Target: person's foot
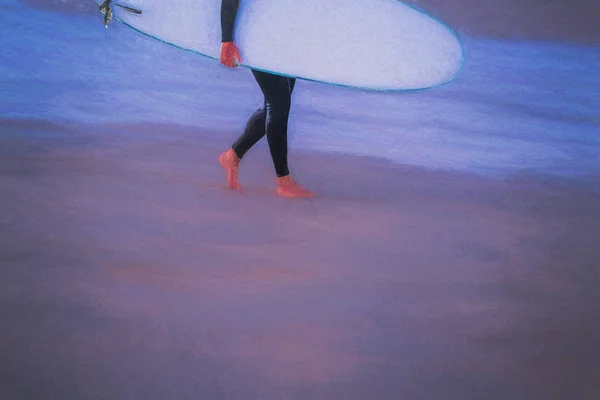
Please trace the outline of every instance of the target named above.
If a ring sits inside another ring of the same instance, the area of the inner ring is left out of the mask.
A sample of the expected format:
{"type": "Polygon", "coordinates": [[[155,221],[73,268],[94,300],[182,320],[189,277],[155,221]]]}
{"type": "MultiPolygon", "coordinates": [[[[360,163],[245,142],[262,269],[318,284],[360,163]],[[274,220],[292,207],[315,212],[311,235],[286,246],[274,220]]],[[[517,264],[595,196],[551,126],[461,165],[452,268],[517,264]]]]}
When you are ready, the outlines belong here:
{"type": "Polygon", "coordinates": [[[292,178],[290,174],[286,176],[277,178],[277,186],[278,184],[277,194],[284,197],[305,198],[313,197],[314,193],[310,191],[297,184],[292,178]]]}
{"type": "Polygon", "coordinates": [[[238,177],[238,169],[240,162],[240,160],[233,149],[230,149],[220,155],[219,160],[220,163],[226,171],[227,175],[228,186],[234,190],[242,190],[238,177]]]}

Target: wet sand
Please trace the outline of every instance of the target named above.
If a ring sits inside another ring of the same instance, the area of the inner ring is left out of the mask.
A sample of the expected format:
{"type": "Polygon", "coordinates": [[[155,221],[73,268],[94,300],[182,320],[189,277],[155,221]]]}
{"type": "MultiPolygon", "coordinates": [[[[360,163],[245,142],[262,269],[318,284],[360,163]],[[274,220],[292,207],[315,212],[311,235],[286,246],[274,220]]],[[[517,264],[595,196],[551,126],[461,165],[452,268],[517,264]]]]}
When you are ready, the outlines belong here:
{"type": "Polygon", "coordinates": [[[599,177],[580,181],[525,175],[501,179],[405,166],[362,157],[291,151],[292,170],[300,181],[317,193],[313,200],[293,200],[274,197],[273,173],[266,146],[263,142],[243,160],[241,178],[245,193],[227,191],[217,155],[236,135],[181,127],[151,125],[107,126],[57,125],[42,121],[3,120],[0,125],[0,340],[0,399],[500,399],[596,399],[600,397],[600,293],[600,194],[587,186],[599,177]]]}

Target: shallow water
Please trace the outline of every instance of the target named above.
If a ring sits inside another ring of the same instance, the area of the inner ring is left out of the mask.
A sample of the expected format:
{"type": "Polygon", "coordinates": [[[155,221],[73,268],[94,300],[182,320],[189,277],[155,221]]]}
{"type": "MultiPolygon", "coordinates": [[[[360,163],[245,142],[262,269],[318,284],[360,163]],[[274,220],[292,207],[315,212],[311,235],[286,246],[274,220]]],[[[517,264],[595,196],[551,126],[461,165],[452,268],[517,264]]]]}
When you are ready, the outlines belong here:
{"type": "MultiPolygon", "coordinates": [[[[600,80],[597,73],[600,57],[599,48],[543,42],[505,42],[462,37],[467,61],[458,80],[436,89],[410,93],[390,93],[368,92],[303,81],[297,84],[290,124],[291,147],[367,155],[438,169],[466,170],[478,173],[503,175],[525,170],[565,175],[588,175],[600,170],[600,80]]],[[[215,132],[215,141],[227,146],[243,127],[246,119],[261,103],[260,91],[248,70],[222,68],[216,61],[178,50],[143,36],[117,23],[104,29],[100,14],[49,12],[10,2],[0,16],[2,45],[0,116],[4,118],[40,119],[86,123],[149,122],[188,125],[215,132]]]]}

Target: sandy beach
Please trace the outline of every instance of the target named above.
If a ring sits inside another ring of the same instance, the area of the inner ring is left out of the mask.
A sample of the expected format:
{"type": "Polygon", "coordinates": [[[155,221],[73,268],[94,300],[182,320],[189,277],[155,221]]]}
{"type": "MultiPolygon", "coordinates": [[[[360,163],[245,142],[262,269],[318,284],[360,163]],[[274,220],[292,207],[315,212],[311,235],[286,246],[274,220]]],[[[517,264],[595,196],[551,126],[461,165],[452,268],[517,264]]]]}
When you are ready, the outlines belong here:
{"type": "Polygon", "coordinates": [[[81,126],[3,119],[0,141],[0,264],[0,355],[0,384],[4,399],[546,399],[596,399],[600,394],[600,348],[599,276],[600,194],[575,181],[516,175],[501,179],[405,166],[365,157],[293,151],[291,157],[300,181],[318,193],[314,199],[297,201],[275,197],[267,146],[261,144],[242,163],[241,178],[247,190],[241,194],[226,189],[213,134],[193,128],[164,125],[81,126]]]}

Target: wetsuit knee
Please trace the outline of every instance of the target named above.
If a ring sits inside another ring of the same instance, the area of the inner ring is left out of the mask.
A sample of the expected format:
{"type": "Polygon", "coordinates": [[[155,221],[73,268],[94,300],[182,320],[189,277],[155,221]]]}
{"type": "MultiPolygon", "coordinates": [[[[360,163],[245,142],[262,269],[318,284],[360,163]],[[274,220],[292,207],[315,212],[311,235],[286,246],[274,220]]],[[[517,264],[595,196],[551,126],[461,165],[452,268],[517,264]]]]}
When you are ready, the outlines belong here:
{"type": "Polygon", "coordinates": [[[289,96],[285,97],[281,97],[274,102],[265,101],[265,109],[271,120],[272,119],[287,119],[290,111],[291,103],[289,96]]]}

